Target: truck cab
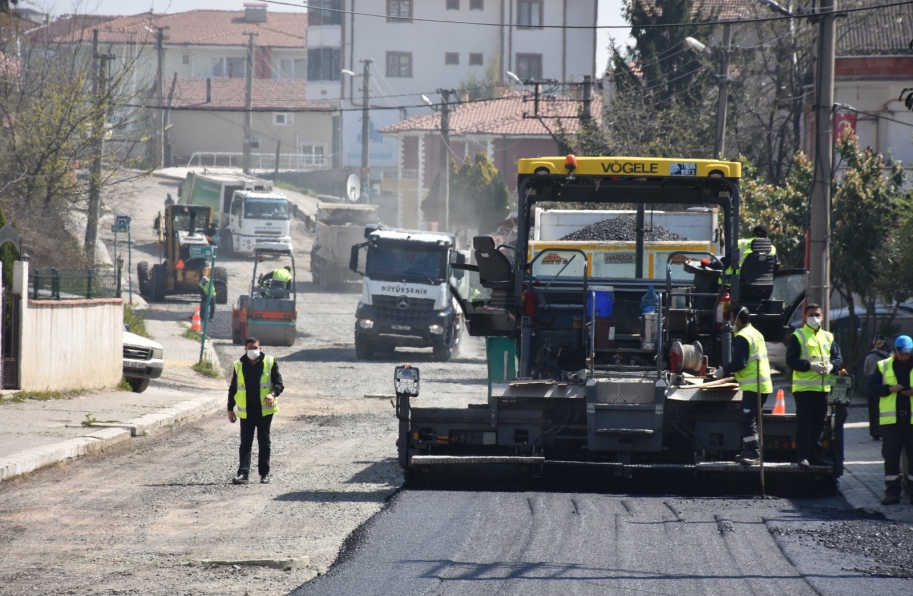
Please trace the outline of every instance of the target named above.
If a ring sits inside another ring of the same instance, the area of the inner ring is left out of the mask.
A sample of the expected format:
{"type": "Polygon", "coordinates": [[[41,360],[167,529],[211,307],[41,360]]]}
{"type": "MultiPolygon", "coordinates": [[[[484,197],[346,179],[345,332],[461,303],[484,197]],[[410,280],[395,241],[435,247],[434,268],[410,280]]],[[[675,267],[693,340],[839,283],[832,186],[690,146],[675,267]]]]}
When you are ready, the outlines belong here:
{"type": "Polygon", "coordinates": [[[365,228],[366,242],[352,247],[350,269],[357,271],[361,249],[365,250],[362,297],[357,307],[355,329],[356,356],[360,359],[369,358],[378,351],[391,351],[397,347],[432,348],[434,356],[438,361],[448,361],[459,345],[463,322],[461,313],[450,289],[452,284],[462,282],[462,272],[454,275],[450,259],[455,258],[454,237],[449,234],[385,229],[378,226],[369,226],[365,228]]]}
{"type": "Polygon", "coordinates": [[[252,254],[258,249],[264,249],[284,251],[292,251],[292,244],[290,234],[290,212],[288,199],[284,194],[272,191],[237,190],[233,193],[227,217],[223,214],[222,222],[223,230],[223,244],[230,253],[252,254]]]}

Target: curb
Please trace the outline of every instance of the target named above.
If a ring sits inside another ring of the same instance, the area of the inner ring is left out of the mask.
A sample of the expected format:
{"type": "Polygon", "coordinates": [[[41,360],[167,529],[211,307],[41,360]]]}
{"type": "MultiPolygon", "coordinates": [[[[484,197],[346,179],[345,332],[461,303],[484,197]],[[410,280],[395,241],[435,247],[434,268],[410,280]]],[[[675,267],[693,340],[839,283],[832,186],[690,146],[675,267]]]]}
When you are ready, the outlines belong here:
{"type": "Polygon", "coordinates": [[[0,482],[35,471],[48,466],[104,451],[111,446],[127,441],[134,437],[148,436],[161,429],[202,417],[217,410],[220,406],[224,406],[224,396],[207,396],[181,402],[175,405],[121,424],[99,424],[97,429],[86,435],[46,446],[22,451],[0,459],[0,482]]]}

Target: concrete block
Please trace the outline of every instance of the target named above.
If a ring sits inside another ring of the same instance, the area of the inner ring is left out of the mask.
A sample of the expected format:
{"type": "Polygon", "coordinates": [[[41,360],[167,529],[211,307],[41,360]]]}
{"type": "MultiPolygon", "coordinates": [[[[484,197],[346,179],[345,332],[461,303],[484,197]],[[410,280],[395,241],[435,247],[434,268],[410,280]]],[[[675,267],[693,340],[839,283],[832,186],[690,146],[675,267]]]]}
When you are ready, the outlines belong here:
{"type": "Polygon", "coordinates": [[[132,435],[130,430],[122,428],[105,428],[93,432],[85,436],[96,440],[98,446],[97,450],[102,451],[113,445],[117,444],[130,439],[132,435]]]}

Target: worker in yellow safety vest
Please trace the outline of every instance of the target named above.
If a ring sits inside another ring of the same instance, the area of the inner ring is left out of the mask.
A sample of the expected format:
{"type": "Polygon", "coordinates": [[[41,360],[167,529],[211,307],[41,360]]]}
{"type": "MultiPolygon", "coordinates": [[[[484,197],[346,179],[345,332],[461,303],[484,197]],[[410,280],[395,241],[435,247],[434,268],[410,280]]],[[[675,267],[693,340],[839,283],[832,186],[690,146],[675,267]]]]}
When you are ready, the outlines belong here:
{"type": "MultiPolygon", "coordinates": [[[[759,238],[767,239],[769,234],[769,228],[764,224],[759,224],[752,229],[752,237],[748,238],[742,238],[737,241],[737,246],[740,262],[744,262],[747,256],[753,252],[752,247],[753,242],[759,238]]],[[[727,262],[728,259],[724,258],[723,261],[727,266],[724,272],[726,276],[732,275],[733,271],[730,263],[727,262]]],[[[771,248],[769,254],[770,257],[776,257],[776,248],[771,242],[771,248]]],[[[739,271],[737,267],[734,271],[737,275],[739,271]]]]}
{"type": "Polygon", "coordinates": [[[832,334],[822,328],[823,312],[819,304],[809,303],[805,309],[806,323],[791,335],[788,341],[786,359],[787,365],[792,371],[792,391],[796,406],[797,425],[796,429],[797,463],[805,468],[814,465],[830,466],[834,463],[824,458],[820,442],[825,426],[830,393],[831,372],[842,368],[842,356],[832,334]]]}
{"type": "Polygon", "coordinates": [[[216,294],[215,286],[210,287],[210,279],[205,275],[201,277],[201,283],[199,284],[200,300],[200,316],[202,317],[206,316],[208,301],[208,312],[209,320],[212,321],[214,316],[216,302],[215,298],[216,294]]]}
{"type": "Polygon", "coordinates": [[[250,336],[245,342],[245,354],[233,364],[233,374],[228,395],[228,419],[232,424],[240,417],[240,431],[241,439],[239,451],[240,464],[236,475],[231,482],[235,484],[248,484],[253,440],[256,431],[258,445],[258,470],[261,484],[270,483],[270,430],[273,414],[279,411],[278,398],[284,389],[283,381],[274,357],[265,355],[261,352],[259,340],[250,336]]]}
{"type": "Polygon", "coordinates": [[[739,384],[742,392],[742,402],[739,420],[742,439],[742,452],[735,460],[743,465],[759,465],[760,449],[757,420],[759,401],[762,407],[773,388],[765,339],[761,333],[751,325],[749,311],[744,306],[734,311],[731,318],[731,324],[735,330],[731,347],[731,358],[730,362],[718,368],[714,374],[716,378],[732,375],[739,384]]]}
{"type": "Polygon", "coordinates": [[[284,266],[286,267],[276,269],[269,273],[264,275],[261,279],[261,284],[264,284],[268,280],[275,280],[283,283],[283,289],[289,289],[293,280],[291,269],[291,266],[284,266]]]}
{"type": "MultiPolygon", "coordinates": [[[[876,371],[869,376],[869,396],[879,398],[879,429],[882,435],[882,453],[884,460],[885,482],[885,496],[881,502],[884,506],[899,503],[902,490],[901,454],[905,448],[909,459],[913,453],[913,414],[911,414],[911,396],[913,392],[911,388],[911,371],[913,367],[913,339],[905,334],[896,338],[894,353],[886,359],[879,362],[876,371]]],[[[913,459],[908,460],[907,478],[908,483],[913,483],[913,459]]]]}

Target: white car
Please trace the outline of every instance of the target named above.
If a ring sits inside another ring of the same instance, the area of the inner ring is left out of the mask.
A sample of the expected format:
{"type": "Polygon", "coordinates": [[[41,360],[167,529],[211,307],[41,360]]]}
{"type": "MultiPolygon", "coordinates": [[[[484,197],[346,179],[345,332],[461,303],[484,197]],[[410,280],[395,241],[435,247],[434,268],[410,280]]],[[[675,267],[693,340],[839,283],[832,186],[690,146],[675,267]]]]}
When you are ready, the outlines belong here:
{"type": "Polygon", "coordinates": [[[163,346],[154,341],[129,332],[126,327],[123,336],[123,375],[134,392],[140,393],[146,390],[150,380],[161,376],[164,368],[163,353],[163,346]]]}

